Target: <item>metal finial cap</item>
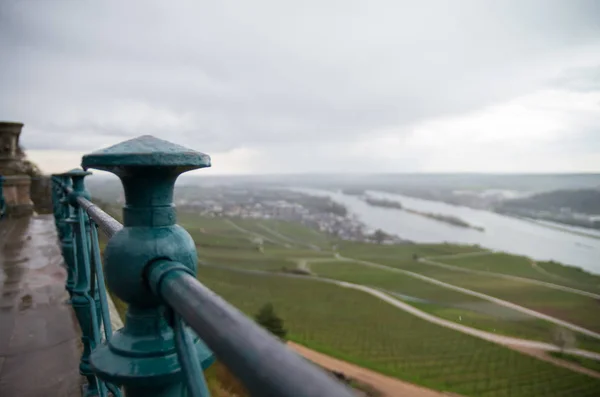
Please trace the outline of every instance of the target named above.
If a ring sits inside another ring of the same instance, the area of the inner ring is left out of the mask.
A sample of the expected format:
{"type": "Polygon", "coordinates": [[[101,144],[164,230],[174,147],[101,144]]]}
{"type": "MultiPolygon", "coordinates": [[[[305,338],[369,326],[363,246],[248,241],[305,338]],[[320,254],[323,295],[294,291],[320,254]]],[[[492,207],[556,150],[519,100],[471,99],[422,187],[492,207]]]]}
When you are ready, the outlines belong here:
{"type": "Polygon", "coordinates": [[[78,176],[87,176],[92,174],[91,172],[82,170],[83,169],[75,168],[71,170],[63,173],[61,174],[57,174],[57,176],[75,177],[78,176]]]}
{"type": "Polygon", "coordinates": [[[207,167],[211,166],[211,160],[209,155],[148,135],[144,135],[83,156],[82,165],[84,169],[92,168],[109,171],[113,171],[117,168],[130,166],[141,167],[175,167],[184,170],[188,170],[207,167]]]}

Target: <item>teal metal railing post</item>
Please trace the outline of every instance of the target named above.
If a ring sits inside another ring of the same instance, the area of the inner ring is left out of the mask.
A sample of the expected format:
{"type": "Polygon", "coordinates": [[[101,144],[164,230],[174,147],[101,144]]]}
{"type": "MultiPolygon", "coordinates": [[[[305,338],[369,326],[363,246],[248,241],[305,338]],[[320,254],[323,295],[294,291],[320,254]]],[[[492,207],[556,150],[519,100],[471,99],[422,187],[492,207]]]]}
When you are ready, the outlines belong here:
{"type": "Polygon", "coordinates": [[[58,194],[59,194],[57,186],[57,180],[56,175],[53,174],[51,177],[51,195],[53,207],[53,212],[55,223],[55,225],[58,231],[58,194]]]}
{"type": "Polygon", "coordinates": [[[1,174],[0,176],[0,218],[1,218],[5,215],[6,209],[6,205],[4,196],[3,192],[4,178],[1,174]]]}
{"type": "Polygon", "coordinates": [[[61,245],[61,249],[67,272],[67,278],[65,287],[69,294],[69,298],[72,299],[73,291],[75,284],[77,271],[75,261],[75,257],[73,231],[73,225],[77,222],[74,216],[69,202],[69,198],[63,189],[72,187],[71,177],[64,174],[56,175],[56,191],[55,218],[57,218],[57,228],[61,245]]]}
{"type": "Polygon", "coordinates": [[[90,365],[89,357],[94,346],[94,329],[97,322],[97,318],[94,301],[89,294],[90,286],[90,272],[89,251],[90,243],[88,239],[89,233],[89,224],[86,213],[82,211],[77,201],[78,197],[82,196],[89,199],[90,197],[84,186],[84,178],[91,173],[75,169],[61,175],[72,179],[72,191],[68,198],[68,202],[73,207],[68,222],[73,226],[74,244],[74,253],[73,257],[76,276],[72,292],[71,302],[81,328],[83,350],[80,365],[80,373],[86,377],[88,383],[84,396],[95,396],[99,394],[99,385],[90,365]]]}
{"type": "Polygon", "coordinates": [[[68,180],[70,185],[70,178],[60,175],[53,175],[53,207],[55,218],[55,224],[57,231],[59,239],[62,240],[65,229],[70,226],[64,222],[68,216],[68,215],[64,209],[64,202],[66,195],[64,192],[63,187],[68,180]]]}
{"type": "MultiPolygon", "coordinates": [[[[173,197],[174,182],[181,173],[210,165],[210,158],[204,154],[148,136],[143,136],[85,156],[82,162],[84,169],[92,168],[111,172],[120,177],[124,188],[126,202],[123,212],[124,227],[111,237],[105,249],[104,264],[107,287],[120,299],[129,304],[124,327],[114,333],[112,339],[95,350],[91,357],[92,367],[99,378],[105,381],[124,386],[127,397],[172,397],[186,395],[186,388],[179,357],[173,328],[175,316],[170,311],[148,287],[147,272],[150,266],[160,260],[169,260],[179,262],[181,267],[192,274],[196,272],[197,254],[194,242],[191,237],[184,229],[177,225],[173,197]]],[[[200,361],[202,369],[214,361],[213,353],[185,326],[184,334],[177,334],[191,342],[194,359],[200,361]]]]}
{"type": "Polygon", "coordinates": [[[59,213],[60,205],[60,200],[62,197],[62,192],[60,179],[57,175],[53,174],[51,179],[52,183],[52,195],[53,209],[55,224],[56,229],[60,240],[60,230],[59,226],[61,218],[61,213],[59,213]]]}
{"type": "Polygon", "coordinates": [[[72,226],[68,224],[65,220],[70,217],[71,209],[68,195],[64,191],[65,188],[72,188],[72,184],[71,177],[67,175],[59,175],[61,187],[62,185],[61,193],[61,197],[59,201],[59,207],[60,217],[62,222],[59,222],[59,235],[63,236],[72,230],[72,226]]]}

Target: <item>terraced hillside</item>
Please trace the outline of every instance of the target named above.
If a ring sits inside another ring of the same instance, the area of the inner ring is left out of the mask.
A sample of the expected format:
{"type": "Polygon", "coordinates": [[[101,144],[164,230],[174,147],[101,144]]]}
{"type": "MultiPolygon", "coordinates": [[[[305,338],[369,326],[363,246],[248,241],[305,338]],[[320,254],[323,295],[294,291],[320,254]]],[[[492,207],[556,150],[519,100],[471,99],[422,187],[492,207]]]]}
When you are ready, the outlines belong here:
{"type": "Polygon", "coordinates": [[[595,332],[600,332],[600,316],[589,315],[600,309],[600,301],[596,298],[551,288],[547,286],[530,283],[524,280],[508,279],[483,274],[469,273],[426,264],[420,261],[415,261],[399,259],[386,259],[379,257],[373,259],[381,264],[418,273],[437,280],[492,296],[575,324],[595,332]]]}
{"type": "Polygon", "coordinates": [[[596,396],[600,388],[600,380],[529,357],[501,346],[434,325],[408,314],[363,293],[312,280],[250,274],[223,269],[200,267],[199,278],[209,287],[248,314],[253,314],[266,302],[272,302],[286,322],[291,340],[322,352],[383,373],[439,390],[445,390],[469,396],[596,396]]]}
{"type": "MultiPolygon", "coordinates": [[[[380,289],[422,310],[442,318],[485,331],[503,335],[542,341],[551,343],[556,326],[550,322],[538,319],[510,308],[504,307],[480,298],[442,287],[402,274],[363,266],[357,263],[340,261],[336,262],[312,262],[310,268],[313,272],[321,276],[364,285],[380,289]]],[[[600,340],[581,334],[576,334],[579,346],[591,350],[600,352],[600,340]]]]}

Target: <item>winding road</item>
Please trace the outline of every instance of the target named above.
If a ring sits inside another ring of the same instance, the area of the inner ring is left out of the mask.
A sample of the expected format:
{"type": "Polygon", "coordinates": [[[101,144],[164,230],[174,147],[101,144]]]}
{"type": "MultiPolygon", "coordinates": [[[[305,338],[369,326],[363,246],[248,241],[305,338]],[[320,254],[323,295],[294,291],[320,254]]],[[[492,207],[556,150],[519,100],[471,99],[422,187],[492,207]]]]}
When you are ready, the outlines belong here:
{"type": "Polygon", "coordinates": [[[277,237],[282,240],[298,246],[306,247],[314,251],[321,251],[321,248],[313,244],[304,243],[290,238],[267,226],[259,222],[258,227],[259,227],[272,235],[277,237]]]}
{"type": "MultiPolygon", "coordinates": [[[[593,293],[586,291],[560,285],[528,278],[510,275],[494,272],[470,269],[458,266],[451,265],[431,260],[431,258],[419,258],[418,261],[425,264],[467,273],[491,276],[539,285],[554,289],[560,290],[596,299],[600,299],[600,294],[593,293]]],[[[551,274],[542,269],[546,274],[551,275],[551,274]]]]}
{"type": "MultiPolygon", "coordinates": [[[[392,272],[396,272],[449,289],[461,292],[468,295],[474,296],[523,313],[561,326],[568,329],[584,334],[600,340],[600,333],[595,332],[574,324],[524,307],[519,305],[478,292],[443,282],[433,278],[409,271],[372,262],[339,256],[337,257],[341,260],[351,262],[392,272]]],[[[451,265],[439,264],[445,266],[451,265]]]]}
{"type": "MultiPolygon", "coordinates": [[[[227,266],[209,264],[201,261],[200,265],[216,268],[225,269],[236,272],[261,275],[272,277],[286,277],[318,281],[336,285],[345,288],[358,290],[373,296],[395,307],[429,322],[488,341],[512,348],[521,349],[534,349],[549,352],[561,351],[557,346],[549,343],[517,338],[499,335],[469,327],[447,320],[445,320],[420,310],[402,301],[374,288],[352,283],[316,276],[305,276],[286,273],[278,273],[260,270],[238,268],[227,266]]],[[[564,352],[574,355],[588,358],[600,361],[600,353],[579,349],[565,349],[564,352]]],[[[309,270],[308,262],[322,262],[321,258],[308,258],[304,261],[306,265],[305,269],[309,270]]]]}
{"type": "Polygon", "coordinates": [[[280,242],[256,232],[246,229],[238,225],[229,219],[225,221],[231,226],[237,230],[254,238],[259,238],[263,240],[263,241],[267,241],[272,243],[276,245],[284,246],[288,246],[280,242]]]}

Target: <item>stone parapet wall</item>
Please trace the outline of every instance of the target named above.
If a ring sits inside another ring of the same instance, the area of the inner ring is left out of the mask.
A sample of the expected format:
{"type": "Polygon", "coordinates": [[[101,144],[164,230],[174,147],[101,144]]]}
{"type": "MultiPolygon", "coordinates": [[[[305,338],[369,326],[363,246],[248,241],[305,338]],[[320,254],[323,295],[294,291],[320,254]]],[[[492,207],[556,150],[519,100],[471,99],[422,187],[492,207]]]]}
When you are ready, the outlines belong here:
{"type": "Polygon", "coordinates": [[[19,138],[24,124],[16,122],[0,122],[0,174],[5,178],[3,186],[3,194],[5,201],[7,215],[12,217],[27,216],[31,215],[34,210],[34,206],[31,197],[31,175],[37,172],[37,168],[27,160],[19,144],[19,138]]]}
{"type": "Polygon", "coordinates": [[[28,175],[21,176],[5,176],[3,186],[3,195],[5,200],[7,215],[11,217],[29,216],[33,213],[34,209],[33,203],[30,197],[31,179],[28,175]]]}
{"type": "Polygon", "coordinates": [[[51,177],[43,175],[45,176],[31,177],[31,186],[30,190],[31,200],[33,201],[34,205],[35,212],[39,214],[51,214],[53,211],[52,199],[51,182],[51,177]]]}

